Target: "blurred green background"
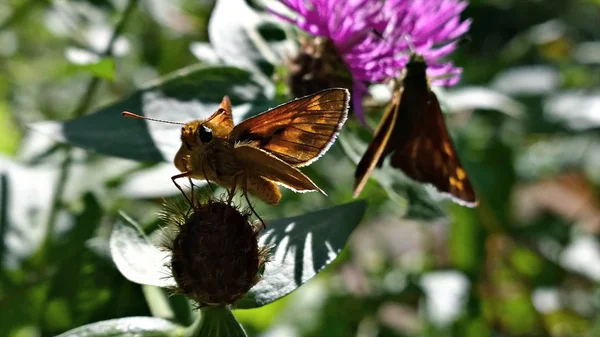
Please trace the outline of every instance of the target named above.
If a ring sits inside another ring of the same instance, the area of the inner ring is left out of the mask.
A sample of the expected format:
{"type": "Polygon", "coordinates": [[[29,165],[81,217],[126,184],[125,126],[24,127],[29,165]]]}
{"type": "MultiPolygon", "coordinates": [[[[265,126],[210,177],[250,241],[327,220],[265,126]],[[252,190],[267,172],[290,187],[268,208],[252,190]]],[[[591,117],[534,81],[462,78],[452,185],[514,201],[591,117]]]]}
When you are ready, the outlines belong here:
{"type": "MultiPolygon", "coordinates": [[[[287,297],[259,309],[233,311],[250,336],[600,336],[600,243],[600,203],[598,195],[600,180],[600,0],[477,1],[472,0],[462,16],[473,18],[469,43],[462,45],[451,58],[465,70],[458,86],[438,91],[457,150],[480,198],[480,207],[471,210],[442,199],[428,188],[420,187],[385,169],[376,174],[362,195],[369,203],[367,216],[338,259],[318,276],[287,297]]],[[[147,304],[155,289],[135,284],[122,277],[110,259],[106,241],[121,209],[140,221],[148,232],[160,227],[156,216],[164,197],[180,198],[169,178],[175,170],[170,163],[159,164],[102,155],[107,152],[90,145],[91,151],[65,145],[64,140],[80,145],[54,123],[78,118],[124,98],[162,76],[195,63],[222,64],[258,69],[266,84],[262,102],[254,98],[248,113],[260,111],[287,100],[284,59],[292,52],[280,27],[260,26],[257,31],[266,44],[244,37],[255,48],[237,58],[222,51],[239,42],[237,34],[265,14],[263,1],[236,7],[240,0],[221,1],[220,21],[213,1],[37,0],[4,0],[0,7],[0,337],[52,336],[91,322],[130,316],[157,316],[188,326],[194,320],[190,304],[180,296],[169,297],[166,311],[147,304]],[[208,43],[210,22],[238,22],[211,36],[212,48],[208,43]],[[110,56],[104,52],[116,29],[118,33],[110,56]]],[[[294,215],[350,201],[355,162],[368,136],[355,120],[349,121],[339,140],[323,158],[303,171],[330,195],[328,199],[314,194],[300,195],[285,191],[281,204],[273,208],[257,202],[257,210],[265,219],[294,215]]],[[[109,124],[116,142],[137,137],[119,132],[120,115],[109,124]]],[[[177,136],[166,141],[153,132],[153,143],[178,142],[177,136]]],[[[126,149],[136,153],[139,144],[132,142],[126,149]]],[[[368,118],[375,126],[378,112],[368,118]]],[[[243,94],[235,103],[243,106],[243,94]]]]}

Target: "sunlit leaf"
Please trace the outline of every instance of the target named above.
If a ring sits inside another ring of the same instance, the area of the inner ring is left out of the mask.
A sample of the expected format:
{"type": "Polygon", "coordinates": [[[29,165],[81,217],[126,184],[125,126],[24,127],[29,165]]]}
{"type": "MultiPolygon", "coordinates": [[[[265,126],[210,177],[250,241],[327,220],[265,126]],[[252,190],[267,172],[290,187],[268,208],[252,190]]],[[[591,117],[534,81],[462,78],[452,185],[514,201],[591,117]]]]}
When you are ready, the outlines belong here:
{"type": "Polygon", "coordinates": [[[276,65],[282,62],[283,58],[289,55],[289,47],[293,45],[285,38],[282,43],[270,41],[260,31],[266,26],[272,28],[276,21],[272,16],[259,13],[251,7],[243,0],[217,0],[210,19],[208,29],[209,37],[213,48],[217,56],[226,64],[230,64],[251,71],[263,86],[268,98],[275,94],[275,88],[268,78],[272,75],[276,65]]]}
{"type": "Polygon", "coordinates": [[[249,294],[236,304],[237,308],[251,308],[263,306],[288,294],[310,279],[335,259],[345,244],[349,236],[360,222],[366,209],[366,204],[362,200],[327,209],[305,214],[295,217],[276,220],[268,223],[268,229],[260,238],[260,244],[274,245],[271,261],[267,263],[262,280],[250,290],[249,294]]]}
{"type": "MultiPolygon", "coordinates": [[[[307,281],[335,259],[345,244],[348,237],[360,222],[367,206],[363,201],[359,201],[290,218],[269,221],[267,231],[260,237],[260,244],[273,245],[273,256],[266,266],[262,280],[252,288],[247,296],[236,304],[236,308],[250,308],[262,306],[288,294],[307,281]]],[[[176,285],[166,264],[170,259],[169,253],[160,250],[146,238],[133,220],[125,217],[127,224],[119,222],[113,231],[110,242],[112,256],[117,267],[126,278],[133,282],[163,287],[171,287],[176,285]]]]}
{"type": "Polygon", "coordinates": [[[66,332],[56,337],[79,337],[83,336],[98,337],[123,336],[150,336],[154,337],[167,336],[181,336],[183,332],[184,328],[174,324],[167,320],[161,318],[147,317],[129,317],[127,318],[116,319],[89,324],[66,332]]]}
{"type": "Polygon", "coordinates": [[[195,42],[190,45],[190,50],[198,60],[206,64],[215,65],[221,62],[218,56],[215,52],[214,49],[210,43],[202,42],[195,42]]]}
{"type": "Polygon", "coordinates": [[[148,240],[137,223],[123,214],[123,219],[118,222],[113,230],[110,240],[110,247],[112,258],[120,272],[129,280],[136,283],[156,286],[161,287],[174,287],[176,284],[169,269],[165,266],[170,260],[170,254],[165,251],[160,250],[148,240]]]}
{"type": "Polygon", "coordinates": [[[4,237],[4,268],[11,269],[18,268],[21,262],[32,255],[39,247],[43,240],[45,233],[44,222],[49,213],[49,205],[51,201],[52,188],[56,181],[56,169],[26,167],[0,156],[0,172],[5,178],[5,192],[6,198],[2,200],[4,208],[2,214],[4,225],[3,233],[4,237]]]}
{"type": "Polygon", "coordinates": [[[72,144],[104,154],[145,162],[171,161],[180,145],[180,125],[151,122],[121,117],[121,111],[130,111],[148,117],[179,122],[187,122],[195,119],[206,118],[216,110],[224,95],[228,95],[233,105],[234,120],[238,122],[250,111],[257,112],[265,110],[270,106],[261,86],[253,80],[251,74],[246,71],[230,67],[214,67],[190,66],[163,78],[123,99],[82,118],[68,121],[64,123],[44,122],[33,124],[33,129],[72,144]]]}

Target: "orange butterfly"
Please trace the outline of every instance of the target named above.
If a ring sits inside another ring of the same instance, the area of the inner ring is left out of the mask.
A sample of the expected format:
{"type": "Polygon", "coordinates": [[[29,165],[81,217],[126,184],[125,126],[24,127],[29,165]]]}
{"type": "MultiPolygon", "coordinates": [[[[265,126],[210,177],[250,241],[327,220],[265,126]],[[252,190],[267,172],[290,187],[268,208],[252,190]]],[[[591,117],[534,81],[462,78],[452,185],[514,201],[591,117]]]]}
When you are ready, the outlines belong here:
{"type": "Polygon", "coordinates": [[[364,187],[375,166],[381,167],[385,157],[391,154],[391,166],[400,169],[409,177],[419,182],[431,184],[441,192],[450,195],[456,203],[473,208],[478,202],[470,181],[460,162],[448,133],[437,97],[431,90],[426,75],[427,65],[422,55],[412,53],[404,74],[401,85],[396,82],[392,97],[376,130],[374,137],[356,168],[355,177],[354,197],[358,196],[364,187]]]}
{"type": "MultiPolygon", "coordinates": [[[[182,123],[181,136],[182,144],[174,159],[174,164],[182,173],[172,177],[173,182],[184,193],[175,180],[184,177],[207,180],[229,189],[232,197],[237,187],[261,199],[266,204],[277,204],[282,197],[277,183],[297,192],[317,191],[325,194],[315,183],[297,168],[311,164],[324,154],[335,140],[347,117],[350,95],[347,89],[335,88],[321,91],[281,105],[243,121],[234,127],[230,99],[225,96],[216,112],[206,119],[182,123]]],[[[127,117],[145,118],[124,111],[127,117]]]]}

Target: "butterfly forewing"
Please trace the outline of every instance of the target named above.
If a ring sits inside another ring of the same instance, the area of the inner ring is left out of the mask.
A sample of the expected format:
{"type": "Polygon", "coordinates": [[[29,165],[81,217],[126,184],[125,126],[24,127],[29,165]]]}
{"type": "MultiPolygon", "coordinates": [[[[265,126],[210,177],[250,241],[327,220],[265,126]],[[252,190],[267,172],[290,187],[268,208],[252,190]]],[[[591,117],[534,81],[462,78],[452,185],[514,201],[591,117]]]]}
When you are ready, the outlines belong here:
{"type": "Polygon", "coordinates": [[[305,166],[317,159],[324,153],[334,141],[347,117],[349,102],[349,92],[345,89],[336,88],[324,90],[279,106],[256,116],[248,119],[235,126],[230,136],[231,141],[248,144],[264,150],[274,155],[292,166],[305,166]]]}
{"type": "Polygon", "coordinates": [[[230,100],[228,96],[224,96],[224,97],[217,110],[203,122],[208,123],[213,128],[219,128],[223,129],[228,132],[232,132],[230,131],[233,130],[233,125],[232,108],[230,100]]]}
{"type": "Polygon", "coordinates": [[[355,173],[355,183],[353,195],[355,198],[360,194],[373,170],[380,160],[383,153],[387,145],[394,126],[395,125],[402,94],[402,88],[401,88],[393,93],[392,101],[388,105],[376,130],[373,138],[357,166],[355,173]]]}

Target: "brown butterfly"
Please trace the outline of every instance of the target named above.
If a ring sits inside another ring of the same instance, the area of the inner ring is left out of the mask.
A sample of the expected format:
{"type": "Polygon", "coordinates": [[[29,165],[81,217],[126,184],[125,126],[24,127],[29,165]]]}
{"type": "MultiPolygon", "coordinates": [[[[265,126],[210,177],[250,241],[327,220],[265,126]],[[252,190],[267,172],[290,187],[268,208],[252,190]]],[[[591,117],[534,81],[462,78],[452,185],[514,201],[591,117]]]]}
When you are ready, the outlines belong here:
{"type": "Polygon", "coordinates": [[[409,177],[419,182],[431,184],[441,192],[450,195],[456,203],[473,208],[478,202],[466,172],[461,165],[445,125],[444,118],[436,95],[431,91],[426,74],[427,65],[422,55],[412,53],[400,86],[397,82],[392,97],[376,130],[374,137],[356,168],[355,177],[354,198],[360,194],[375,166],[381,167],[385,157],[391,154],[391,166],[400,169],[409,177]]]}
{"type": "MultiPolygon", "coordinates": [[[[174,159],[174,164],[182,173],[172,177],[173,182],[184,193],[175,180],[184,177],[207,180],[229,189],[232,197],[235,190],[239,188],[257,197],[267,204],[277,204],[282,197],[277,183],[297,192],[317,191],[325,194],[315,183],[297,168],[311,164],[324,154],[335,140],[347,117],[350,95],[347,89],[335,88],[321,91],[289,102],[247,119],[234,126],[230,99],[225,96],[216,112],[206,119],[182,123],[181,136],[182,144],[174,159]]],[[[127,117],[145,118],[124,111],[127,117]]]]}

